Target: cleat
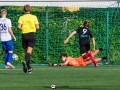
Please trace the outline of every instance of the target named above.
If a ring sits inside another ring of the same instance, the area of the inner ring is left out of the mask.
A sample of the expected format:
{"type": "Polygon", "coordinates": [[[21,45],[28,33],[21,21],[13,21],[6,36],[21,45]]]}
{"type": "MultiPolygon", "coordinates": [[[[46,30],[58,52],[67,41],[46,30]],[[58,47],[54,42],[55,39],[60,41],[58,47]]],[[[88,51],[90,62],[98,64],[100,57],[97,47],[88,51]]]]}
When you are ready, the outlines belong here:
{"type": "Polygon", "coordinates": [[[31,66],[28,70],[28,74],[29,72],[31,75],[33,68],[31,66]]]}
{"type": "Polygon", "coordinates": [[[9,69],[14,69],[15,67],[9,62],[7,62],[7,67],[9,67],[9,69]]]}
{"type": "Polygon", "coordinates": [[[26,62],[24,62],[22,63],[23,67],[23,70],[26,74],[28,72],[28,68],[26,64],[26,62]]]}
{"type": "Polygon", "coordinates": [[[28,69],[28,73],[31,74],[32,72],[32,71],[28,69]]]}

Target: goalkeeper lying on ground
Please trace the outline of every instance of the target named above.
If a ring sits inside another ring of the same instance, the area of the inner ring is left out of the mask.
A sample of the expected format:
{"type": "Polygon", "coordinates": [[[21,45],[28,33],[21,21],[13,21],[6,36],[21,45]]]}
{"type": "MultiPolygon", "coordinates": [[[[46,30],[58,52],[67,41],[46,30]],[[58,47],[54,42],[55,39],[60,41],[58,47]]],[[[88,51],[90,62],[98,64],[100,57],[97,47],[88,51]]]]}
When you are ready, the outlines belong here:
{"type": "MultiPolygon", "coordinates": [[[[81,58],[83,57],[81,56],[77,58],[73,58],[69,56],[66,55],[68,54],[61,53],[60,57],[64,63],[58,64],[54,64],[50,62],[48,62],[48,65],[51,66],[86,66],[92,63],[92,62],[89,58],[85,59],[81,58]]],[[[101,47],[100,49],[93,51],[91,51],[91,53],[93,57],[98,53],[103,50],[101,47]]],[[[95,61],[98,62],[104,59],[107,59],[106,55],[105,57],[97,58],[96,57],[95,61]]]]}

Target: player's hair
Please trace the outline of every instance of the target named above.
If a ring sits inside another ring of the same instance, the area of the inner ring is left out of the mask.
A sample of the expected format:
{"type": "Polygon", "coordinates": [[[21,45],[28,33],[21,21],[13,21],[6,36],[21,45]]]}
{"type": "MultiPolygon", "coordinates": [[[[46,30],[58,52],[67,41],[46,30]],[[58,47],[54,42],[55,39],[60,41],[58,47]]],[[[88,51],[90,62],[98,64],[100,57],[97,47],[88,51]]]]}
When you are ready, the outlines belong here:
{"type": "Polygon", "coordinates": [[[60,55],[60,59],[63,57],[61,56],[68,57],[68,55],[64,53],[61,53],[60,55]]]}
{"type": "Polygon", "coordinates": [[[26,4],[24,7],[24,11],[26,12],[30,12],[30,5],[26,4]]]}
{"type": "Polygon", "coordinates": [[[86,20],[85,22],[84,20],[83,26],[86,26],[87,23],[91,23],[90,22],[86,20]]]}
{"type": "Polygon", "coordinates": [[[1,12],[2,14],[2,12],[6,12],[7,13],[6,9],[2,9],[1,12]]]}

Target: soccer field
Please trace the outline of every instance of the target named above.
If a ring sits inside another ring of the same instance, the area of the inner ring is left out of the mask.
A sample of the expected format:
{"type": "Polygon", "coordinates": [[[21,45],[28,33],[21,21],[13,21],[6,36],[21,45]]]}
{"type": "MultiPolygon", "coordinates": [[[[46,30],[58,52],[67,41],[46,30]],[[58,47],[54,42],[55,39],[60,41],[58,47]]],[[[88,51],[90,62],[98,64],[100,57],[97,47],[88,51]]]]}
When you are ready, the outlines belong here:
{"type": "Polygon", "coordinates": [[[27,74],[23,73],[22,69],[23,68],[19,66],[12,70],[0,69],[0,90],[53,90],[49,87],[53,84],[57,85],[56,86],[56,90],[120,90],[120,66],[101,66],[97,68],[92,67],[94,66],[82,67],[57,67],[39,66],[35,66],[33,67],[34,69],[32,73],[33,74],[27,74]]]}

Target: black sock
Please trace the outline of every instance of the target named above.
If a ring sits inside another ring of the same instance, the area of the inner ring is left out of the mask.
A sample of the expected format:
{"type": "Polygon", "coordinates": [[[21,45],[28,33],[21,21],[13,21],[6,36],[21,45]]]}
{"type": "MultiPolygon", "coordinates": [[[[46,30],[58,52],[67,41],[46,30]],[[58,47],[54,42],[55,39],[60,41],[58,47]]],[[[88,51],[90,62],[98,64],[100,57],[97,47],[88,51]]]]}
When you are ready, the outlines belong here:
{"type": "Polygon", "coordinates": [[[32,54],[28,53],[25,55],[25,60],[28,68],[30,68],[30,64],[29,66],[30,62],[30,55],[32,54]]]}
{"type": "Polygon", "coordinates": [[[99,48],[100,51],[104,50],[102,49],[104,48],[99,48]]]}
{"type": "Polygon", "coordinates": [[[107,56],[103,56],[105,57],[100,57],[103,59],[107,59],[107,56]]]}

